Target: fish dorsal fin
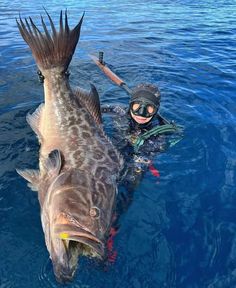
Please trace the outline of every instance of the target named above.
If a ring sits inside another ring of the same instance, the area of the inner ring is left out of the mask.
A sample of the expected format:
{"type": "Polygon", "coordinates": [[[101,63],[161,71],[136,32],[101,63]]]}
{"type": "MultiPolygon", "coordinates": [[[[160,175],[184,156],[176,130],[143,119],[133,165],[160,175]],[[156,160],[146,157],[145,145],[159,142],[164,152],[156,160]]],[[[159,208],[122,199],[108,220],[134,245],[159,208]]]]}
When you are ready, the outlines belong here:
{"type": "Polygon", "coordinates": [[[43,102],[42,104],[40,104],[38,108],[37,108],[33,114],[29,114],[29,112],[26,117],[27,123],[29,124],[32,129],[36,134],[38,138],[40,143],[42,143],[42,136],[40,131],[39,128],[41,116],[43,112],[44,106],[43,102]]]}
{"type": "Polygon", "coordinates": [[[53,150],[48,154],[48,156],[44,162],[43,165],[45,169],[50,176],[57,176],[60,172],[62,164],[62,159],[60,151],[57,149],[53,150]]]}
{"type": "Polygon", "coordinates": [[[79,87],[77,88],[76,89],[74,92],[80,102],[84,105],[95,121],[98,125],[101,125],[102,123],[102,119],[100,106],[100,102],[99,95],[96,88],[93,84],[89,84],[91,85],[91,88],[90,92],[87,91],[79,87]]]}
{"type": "Polygon", "coordinates": [[[28,185],[33,191],[38,191],[38,186],[39,182],[40,174],[39,170],[28,169],[22,170],[16,169],[17,173],[29,182],[28,185]]]}

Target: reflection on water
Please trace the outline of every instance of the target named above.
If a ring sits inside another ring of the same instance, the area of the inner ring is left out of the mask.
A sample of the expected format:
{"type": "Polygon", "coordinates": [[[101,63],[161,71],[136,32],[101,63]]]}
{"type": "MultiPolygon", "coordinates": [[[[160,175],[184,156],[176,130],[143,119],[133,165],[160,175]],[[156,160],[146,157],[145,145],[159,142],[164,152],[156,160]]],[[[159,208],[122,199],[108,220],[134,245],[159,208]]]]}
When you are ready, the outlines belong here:
{"type": "MultiPolygon", "coordinates": [[[[141,82],[152,82],[159,85],[162,95],[161,112],[165,117],[185,126],[185,138],[166,152],[156,156],[154,163],[161,175],[158,179],[148,172],[134,193],[132,202],[127,212],[121,215],[119,232],[116,236],[114,245],[118,253],[115,263],[111,264],[95,262],[89,259],[81,259],[76,279],[69,287],[81,288],[104,287],[122,287],[219,288],[236,287],[236,204],[235,175],[236,157],[235,146],[236,136],[235,129],[236,55],[235,34],[236,4],[234,0],[189,2],[185,0],[171,1],[166,0],[141,2],[137,0],[117,3],[117,1],[69,1],[62,5],[59,0],[29,2],[14,0],[0,3],[0,153],[0,228],[0,287],[59,287],[55,280],[43,237],[37,194],[28,189],[25,182],[15,172],[16,167],[37,168],[38,150],[37,139],[25,120],[26,113],[33,111],[43,99],[42,88],[37,78],[35,65],[30,52],[17,31],[15,20],[20,12],[23,17],[31,15],[39,21],[39,15],[44,13],[44,5],[56,20],[60,9],[68,8],[69,22],[73,25],[86,10],[81,39],[70,68],[72,84],[88,88],[91,81],[95,84],[101,96],[101,102],[105,104],[127,104],[128,96],[106,78],[89,59],[88,54],[103,50],[107,62],[112,64],[112,69],[132,87],[141,82]]],[[[112,128],[108,118],[104,118],[107,131],[112,128]]]]}

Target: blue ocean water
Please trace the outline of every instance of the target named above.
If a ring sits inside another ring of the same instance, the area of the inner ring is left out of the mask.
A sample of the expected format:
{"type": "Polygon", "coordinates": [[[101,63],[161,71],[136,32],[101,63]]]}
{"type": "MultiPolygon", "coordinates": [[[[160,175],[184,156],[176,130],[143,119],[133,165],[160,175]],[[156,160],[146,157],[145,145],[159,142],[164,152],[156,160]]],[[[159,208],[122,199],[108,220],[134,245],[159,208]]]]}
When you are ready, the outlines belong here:
{"type": "Polygon", "coordinates": [[[155,157],[154,164],[161,174],[158,179],[148,171],[135,191],[129,208],[120,218],[120,228],[113,244],[118,254],[116,261],[108,266],[88,259],[81,259],[77,275],[73,283],[66,286],[76,288],[108,288],[112,287],[137,288],[236,288],[236,167],[236,107],[235,103],[236,83],[236,0],[209,0],[201,1],[173,0],[147,1],[130,0],[122,1],[61,1],[57,0],[7,1],[1,0],[0,5],[0,210],[0,287],[64,287],[56,283],[44,241],[44,236],[41,227],[39,205],[36,194],[27,187],[25,181],[15,172],[15,168],[36,168],[38,161],[38,146],[37,139],[25,120],[26,113],[33,111],[43,100],[42,85],[38,82],[35,63],[28,48],[19,34],[15,20],[20,13],[22,17],[31,16],[39,22],[44,6],[56,21],[61,9],[68,9],[69,21],[72,26],[86,11],[80,40],[70,68],[72,83],[88,89],[90,81],[95,84],[100,94],[102,104],[126,104],[129,97],[105,77],[87,56],[104,50],[106,62],[110,63],[114,71],[132,87],[142,82],[150,82],[159,85],[162,96],[161,112],[165,117],[185,126],[185,138],[173,147],[155,157]]]}

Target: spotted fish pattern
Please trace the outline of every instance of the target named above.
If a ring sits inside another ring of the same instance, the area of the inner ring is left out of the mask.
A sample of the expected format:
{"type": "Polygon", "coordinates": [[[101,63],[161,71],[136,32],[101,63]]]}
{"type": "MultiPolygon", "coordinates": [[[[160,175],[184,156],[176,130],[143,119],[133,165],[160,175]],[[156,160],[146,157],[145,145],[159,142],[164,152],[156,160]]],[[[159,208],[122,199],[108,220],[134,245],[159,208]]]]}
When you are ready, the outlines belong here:
{"type": "Polygon", "coordinates": [[[56,278],[60,282],[70,281],[73,277],[76,269],[79,255],[85,255],[102,258],[105,254],[105,245],[111,224],[112,214],[115,203],[118,179],[123,166],[123,159],[103,131],[99,97],[96,89],[92,84],[90,92],[81,89],[73,90],[70,85],[67,70],[79,38],[83,17],[73,29],[69,28],[66,11],[64,17],[61,11],[58,32],[50,16],[46,11],[51,27],[50,33],[43,18],[41,18],[43,32],[37,27],[31,18],[23,20],[20,18],[17,22],[20,33],[30,48],[44,79],[44,103],[31,115],[27,115],[27,121],[35,132],[40,142],[39,165],[39,170],[18,170],[18,173],[26,179],[33,190],[37,190],[41,209],[41,217],[47,248],[51,257],[56,278]]]}

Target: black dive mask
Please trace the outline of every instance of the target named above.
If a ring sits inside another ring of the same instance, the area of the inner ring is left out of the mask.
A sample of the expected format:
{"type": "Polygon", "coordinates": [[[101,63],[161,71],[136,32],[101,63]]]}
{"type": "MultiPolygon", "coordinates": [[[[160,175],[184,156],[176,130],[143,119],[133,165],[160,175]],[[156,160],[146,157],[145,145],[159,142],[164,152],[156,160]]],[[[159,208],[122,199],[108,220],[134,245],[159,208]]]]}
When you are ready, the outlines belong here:
{"type": "Polygon", "coordinates": [[[140,116],[146,118],[152,117],[157,111],[157,107],[154,105],[144,101],[134,101],[130,103],[130,109],[135,116],[140,116]]]}

